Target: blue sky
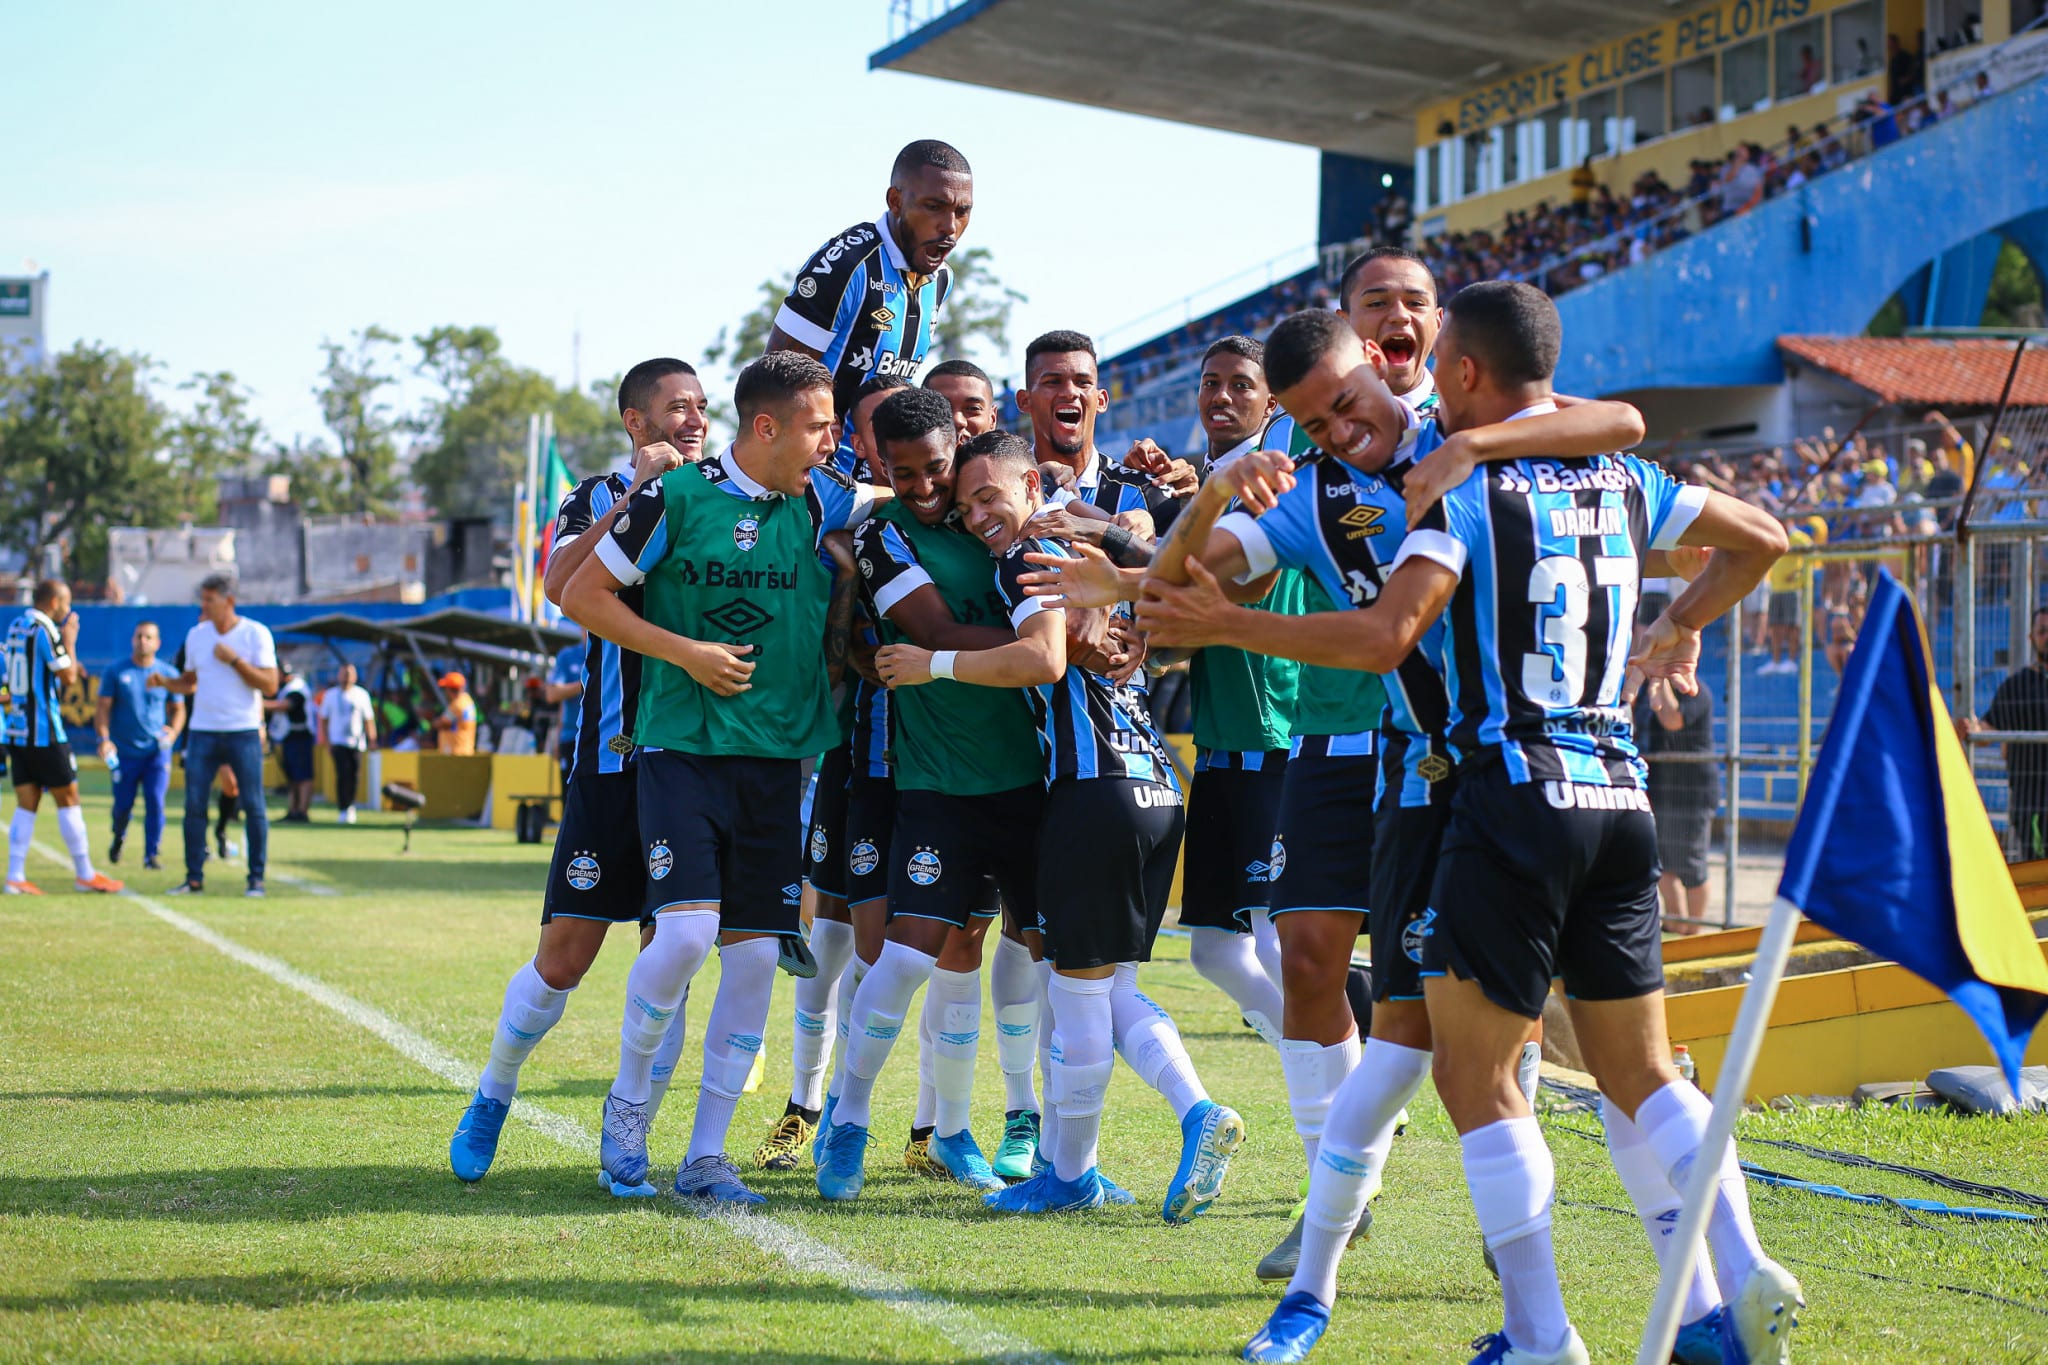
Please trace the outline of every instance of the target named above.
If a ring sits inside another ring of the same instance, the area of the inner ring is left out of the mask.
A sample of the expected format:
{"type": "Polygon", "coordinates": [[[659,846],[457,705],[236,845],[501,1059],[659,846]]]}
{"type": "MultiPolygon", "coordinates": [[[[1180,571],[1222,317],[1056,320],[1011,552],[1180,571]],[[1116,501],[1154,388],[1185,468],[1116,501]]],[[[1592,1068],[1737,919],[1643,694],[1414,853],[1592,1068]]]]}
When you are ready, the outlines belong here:
{"type": "Polygon", "coordinates": [[[791,269],[823,239],[878,212],[893,151],[916,136],[944,137],[976,165],[977,211],[965,242],[991,247],[1004,280],[1031,296],[1016,314],[1014,345],[1052,326],[1104,331],[1315,237],[1316,154],[1311,150],[865,68],[886,37],[887,0],[747,4],[277,4],[261,4],[11,5],[0,11],[0,47],[8,58],[9,167],[0,177],[0,275],[31,259],[51,272],[49,341],[95,340],[152,355],[169,385],[196,370],[229,369],[255,390],[259,415],[283,438],[320,428],[311,394],[322,341],[375,322],[409,336],[440,323],[496,325],[512,357],[568,379],[578,322],[585,380],[657,353],[696,357],[718,328],[749,307],[758,280],[791,269]]]}

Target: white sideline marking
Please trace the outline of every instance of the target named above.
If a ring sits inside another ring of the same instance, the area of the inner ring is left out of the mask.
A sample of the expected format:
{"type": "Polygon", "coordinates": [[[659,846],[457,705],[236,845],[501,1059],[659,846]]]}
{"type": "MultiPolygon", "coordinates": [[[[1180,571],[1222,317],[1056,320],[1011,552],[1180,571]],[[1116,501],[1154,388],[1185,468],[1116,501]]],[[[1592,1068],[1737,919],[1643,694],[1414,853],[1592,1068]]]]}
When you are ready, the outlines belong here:
{"type": "MultiPolygon", "coordinates": [[[[986,1325],[972,1312],[857,1261],[797,1227],[767,1215],[734,1212],[713,1215],[706,1221],[805,1272],[823,1276],[856,1296],[884,1304],[937,1333],[962,1352],[978,1359],[1060,1365],[1060,1361],[1020,1338],[986,1325]]],[[[472,1088],[478,1071],[390,1016],[275,958],[246,947],[194,919],[135,891],[118,893],[166,923],[232,959],[304,995],[384,1041],[391,1048],[465,1093],[472,1088]]],[[[510,1114],[564,1147],[595,1158],[598,1139],[574,1119],[523,1100],[515,1100],[510,1114]]],[[[62,861],[53,849],[39,843],[35,847],[47,857],[62,861]]]]}
{"type": "Polygon", "coordinates": [[[268,880],[275,881],[307,892],[314,895],[330,897],[340,895],[339,889],[329,884],[308,878],[281,873],[267,871],[268,880]]]}

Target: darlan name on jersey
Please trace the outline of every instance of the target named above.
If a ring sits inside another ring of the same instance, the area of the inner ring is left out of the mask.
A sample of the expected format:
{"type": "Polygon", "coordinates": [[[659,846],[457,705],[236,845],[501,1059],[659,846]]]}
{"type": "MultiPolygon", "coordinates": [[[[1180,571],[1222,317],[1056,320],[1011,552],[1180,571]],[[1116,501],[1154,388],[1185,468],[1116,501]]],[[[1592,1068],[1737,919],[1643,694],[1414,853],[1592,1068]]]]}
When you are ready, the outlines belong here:
{"type": "Polygon", "coordinates": [[[1594,491],[1625,492],[1633,482],[1625,471],[1614,468],[1567,467],[1548,461],[1530,461],[1527,466],[1527,476],[1512,466],[1503,466],[1497,479],[1501,491],[1509,493],[1527,493],[1533,491],[1543,493],[1594,491]]]}
{"type": "Polygon", "coordinates": [[[1561,538],[1621,536],[1628,533],[1625,509],[1610,504],[1592,507],[1551,508],[1549,513],[1551,536],[1561,538]]]}
{"type": "Polygon", "coordinates": [[[740,589],[747,588],[793,590],[797,587],[795,568],[736,566],[713,560],[700,565],[694,559],[682,558],[678,565],[679,580],[682,585],[740,589]]]}

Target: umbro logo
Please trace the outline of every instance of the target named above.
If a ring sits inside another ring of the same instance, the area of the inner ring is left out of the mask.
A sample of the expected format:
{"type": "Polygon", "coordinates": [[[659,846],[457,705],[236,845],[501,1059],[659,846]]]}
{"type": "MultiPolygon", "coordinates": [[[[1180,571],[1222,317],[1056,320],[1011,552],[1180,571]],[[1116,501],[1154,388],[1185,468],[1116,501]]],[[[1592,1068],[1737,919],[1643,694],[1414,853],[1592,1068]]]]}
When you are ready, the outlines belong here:
{"type": "Polygon", "coordinates": [[[1356,540],[1381,534],[1385,529],[1381,524],[1384,517],[1384,511],[1376,506],[1361,503],[1352,507],[1339,518],[1339,522],[1349,528],[1347,540],[1356,540]]]}
{"type": "Polygon", "coordinates": [[[893,324],[897,316],[894,311],[885,305],[872,310],[869,315],[870,319],[879,327],[885,328],[893,324]]]}

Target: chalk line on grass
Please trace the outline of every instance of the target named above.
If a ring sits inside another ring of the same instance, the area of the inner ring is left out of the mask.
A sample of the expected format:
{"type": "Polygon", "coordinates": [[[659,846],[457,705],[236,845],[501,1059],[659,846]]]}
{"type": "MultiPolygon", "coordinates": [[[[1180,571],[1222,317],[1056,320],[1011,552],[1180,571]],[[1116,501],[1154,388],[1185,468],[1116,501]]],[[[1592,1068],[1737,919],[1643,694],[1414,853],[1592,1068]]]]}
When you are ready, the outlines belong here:
{"type": "MultiPolygon", "coordinates": [[[[822,1276],[852,1294],[885,1305],[945,1338],[951,1345],[976,1358],[1037,1365],[1061,1365],[1057,1358],[987,1323],[967,1309],[860,1262],[792,1224],[763,1214],[719,1213],[705,1220],[801,1271],[822,1276]]],[[[464,1092],[471,1090],[479,1071],[383,1012],[278,959],[249,948],[194,919],[138,892],[124,890],[120,895],[171,926],[236,961],[305,996],[383,1041],[399,1054],[464,1092]]],[[[523,1100],[514,1100],[511,1115],[566,1148],[595,1158],[598,1138],[572,1118],[523,1100]]],[[[52,849],[38,842],[37,851],[54,860],[66,861],[52,849]]]]}

